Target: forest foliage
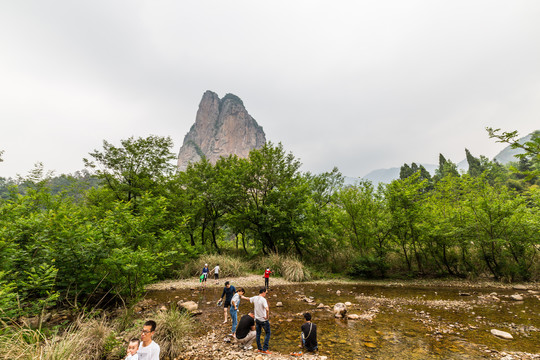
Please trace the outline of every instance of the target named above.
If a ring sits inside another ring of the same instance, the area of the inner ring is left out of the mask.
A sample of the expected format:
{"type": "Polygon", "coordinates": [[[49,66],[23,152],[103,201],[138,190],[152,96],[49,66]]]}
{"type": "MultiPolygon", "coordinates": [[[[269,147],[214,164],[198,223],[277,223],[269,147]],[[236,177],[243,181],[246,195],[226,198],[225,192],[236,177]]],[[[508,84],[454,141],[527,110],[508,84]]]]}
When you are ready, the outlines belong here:
{"type": "MultiPolygon", "coordinates": [[[[404,163],[398,180],[376,187],[366,180],[344,186],[343,177],[337,169],[321,174],[304,173],[298,160],[280,144],[267,143],[263,148],[252,151],[246,160],[231,155],[212,164],[204,159],[188,166],[185,172],[175,172],[170,163],[174,157],[170,137],[129,138],[116,147],[105,141],[101,150],[94,150],[85,161],[88,171],[53,178],[38,165],[27,177],[14,180],[0,178],[0,317],[6,319],[43,313],[44,309],[60,303],[78,308],[137,297],[149,282],[179,276],[188,262],[204,254],[227,252],[248,259],[254,256],[288,255],[308,266],[313,275],[328,273],[367,277],[406,276],[452,276],[466,278],[487,276],[506,281],[527,281],[540,279],[540,207],[538,133],[530,143],[522,145],[526,152],[507,167],[466,151],[468,173],[459,173],[456,165],[441,154],[436,174],[432,176],[420,165],[404,163]]],[[[491,136],[502,142],[515,143],[515,134],[489,129],[491,136]]]]}

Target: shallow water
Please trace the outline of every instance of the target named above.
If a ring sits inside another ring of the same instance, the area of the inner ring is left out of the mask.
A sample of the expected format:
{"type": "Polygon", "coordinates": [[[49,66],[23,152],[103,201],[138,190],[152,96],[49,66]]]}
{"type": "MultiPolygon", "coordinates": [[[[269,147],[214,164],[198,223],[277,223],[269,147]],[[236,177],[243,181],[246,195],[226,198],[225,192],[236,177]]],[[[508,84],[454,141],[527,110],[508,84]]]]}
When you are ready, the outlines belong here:
{"type": "MultiPolygon", "coordinates": [[[[540,353],[540,302],[537,297],[524,291],[493,289],[471,289],[388,286],[371,286],[350,284],[326,285],[300,284],[273,287],[267,297],[271,311],[270,315],[271,331],[270,350],[286,354],[298,350],[300,327],[303,322],[302,312],[310,311],[318,327],[319,354],[327,356],[331,359],[467,359],[490,358],[492,351],[516,351],[532,353],[540,353]],[[353,305],[348,308],[348,313],[372,317],[372,320],[357,320],[335,319],[331,310],[316,308],[319,303],[332,307],[335,303],[350,301],[353,305]],[[504,340],[493,336],[489,331],[494,328],[511,333],[514,340],[504,340]],[[509,300],[508,295],[517,293],[524,295],[524,301],[509,300]],[[311,304],[303,300],[304,296],[314,300],[311,304]],[[279,301],[283,302],[283,308],[274,306],[279,301]],[[500,301],[490,296],[495,291],[500,301]]],[[[203,313],[198,319],[203,323],[202,332],[216,326],[231,327],[230,319],[227,325],[222,324],[223,310],[215,305],[223,289],[209,288],[200,292],[194,292],[187,289],[171,291],[152,291],[146,297],[157,300],[160,304],[174,302],[180,299],[197,301],[203,313]]],[[[243,300],[238,317],[252,310],[252,305],[243,300]]],[[[255,288],[246,288],[246,297],[258,294],[255,288]]]]}

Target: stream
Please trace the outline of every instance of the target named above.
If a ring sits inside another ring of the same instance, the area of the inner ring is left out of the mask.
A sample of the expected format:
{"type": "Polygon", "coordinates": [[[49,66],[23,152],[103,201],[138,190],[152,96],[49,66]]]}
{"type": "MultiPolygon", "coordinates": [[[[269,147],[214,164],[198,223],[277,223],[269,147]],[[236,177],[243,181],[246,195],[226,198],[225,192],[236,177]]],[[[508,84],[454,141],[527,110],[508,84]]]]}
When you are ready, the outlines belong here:
{"type": "MultiPolygon", "coordinates": [[[[521,352],[535,354],[540,353],[540,296],[538,291],[529,290],[440,287],[419,287],[391,284],[378,286],[355,284],[299,284],[276,286],[270,290],[267,296],[270,308],[271,338],[270,350],[286,354],[298,350],[300,327],[304,321],[301,313],[309,311],[318,327],[319,354],[332,359],[486,359],[505,352],[521,352]],[[360,315],[360,319],[335,318],[332,309],[334,304],[349,302],[348,313],[360,315]],[[506,340],[492,335],[491,328],[511,333],[513,340],[506,340]],[[523,301],[516,301],[510,297],[516,294],[522,295],[523,301]],[[277,302],[283,302],[283,307],[276,307],[277,302]]],[[[197,319],[201,324],[198,331],[204,333],[217,326],[230,328],[231,324],[223,325],[223,309],[215,306],[223,288],[210,287],[202,291],[186,289],[150,291],[146,296],[162,304],[175,303],[179,300],[191,300],[197,302],[202,313],[197,319]]],[[[238,318],[254,309],[248,301],[242,301],[238,318]]],[[[254,296],[258,293],[257,288],[246,287],[246,296],[254,296]]]]}

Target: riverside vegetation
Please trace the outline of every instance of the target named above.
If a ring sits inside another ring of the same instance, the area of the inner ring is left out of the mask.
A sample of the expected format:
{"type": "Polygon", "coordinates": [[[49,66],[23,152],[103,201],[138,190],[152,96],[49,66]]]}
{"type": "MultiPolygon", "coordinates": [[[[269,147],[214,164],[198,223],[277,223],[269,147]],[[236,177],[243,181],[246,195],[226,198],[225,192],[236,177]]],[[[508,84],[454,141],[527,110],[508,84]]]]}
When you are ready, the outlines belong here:
{"type": "MultiPolygon", "coordinates": [[[[525,145],[515,141],[517,134],[488,129],[490,136],[525,151],[507,167],[466,151],[469,171],[461,175],[454,163],[440,155],[438,169],[433,177],[421,166],[404,164],[399,179],[376,188],[368,181],[344,186],[342,176],[337,169],[318,175],[300,172],[300,162],[280,144],[267,143],[262,149],[252,151],[246,160],[231,155],[212,164],[204,159],[177,173],[171,163],[174,158],[171,139],[154,136],[123,140],[119,147],[104,141],[102,150],[93,150],[85,163],[89,171],[68,176],[54,177],[38,165],[27,177],[14,180],[0,178],[0,317],[4,325],[0,331],[2,351],[7,347],[19,349],[24,358],[76,358],[93,344],[88,358],[117,358],[122,334],[138,328],[131,308],[144,292],[145,286],[155,281],[195,275],[209,254],[228,255],[231,263],[220,268],[231,276],[245,274],[269,265],[280,275],[294,281],[325,277],[363,278],[446,276],[473,279],[486,276],[504,282],[537,281],[540,276],[540,189],[540,138],[538,132],[525,145]],[[125,309],[109,320],[104,310],[117,309],[120,304],[125,309]],[[56,354],[64,349],[80,349],[73,357],[68,353],[56,354]]],[[[164,313],[172,318],[168,337],[173,345],[164,347],[166,355],[173,358],[185,333],[185,323],[191,321],[172,308],[164,313]]]]}

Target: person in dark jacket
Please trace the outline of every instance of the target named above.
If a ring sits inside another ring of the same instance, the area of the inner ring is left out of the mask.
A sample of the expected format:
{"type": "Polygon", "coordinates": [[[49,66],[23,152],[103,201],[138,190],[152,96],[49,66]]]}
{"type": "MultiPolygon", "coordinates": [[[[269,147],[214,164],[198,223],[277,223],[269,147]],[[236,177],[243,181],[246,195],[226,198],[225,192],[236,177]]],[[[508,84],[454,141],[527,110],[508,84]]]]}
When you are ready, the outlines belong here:
{"type": "Polygon", "coordinates": [[[227,323],[227,314],[229,309],[231,305],[231,301],[236,291],[235,287],[230,285],[230,281],[226,281],[225,284],[221,297],[219,301],[223,301],[224,313],[224,324],[227,323]]]}
{"type": "MultiPolygon", "coordinates": [[[[301,342],[300,347],[304,349],[305,351],[310,352],[314,352],[318,350],[317,335],[317,326],[311,322],[311,314],[306,312],[303,316],[306,321],[301,327],[301,342]]],[[[303,352],[294,352],[289,355],[296,356],[301,356],[303,352]]]]}

